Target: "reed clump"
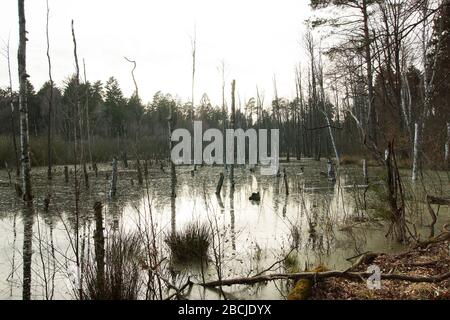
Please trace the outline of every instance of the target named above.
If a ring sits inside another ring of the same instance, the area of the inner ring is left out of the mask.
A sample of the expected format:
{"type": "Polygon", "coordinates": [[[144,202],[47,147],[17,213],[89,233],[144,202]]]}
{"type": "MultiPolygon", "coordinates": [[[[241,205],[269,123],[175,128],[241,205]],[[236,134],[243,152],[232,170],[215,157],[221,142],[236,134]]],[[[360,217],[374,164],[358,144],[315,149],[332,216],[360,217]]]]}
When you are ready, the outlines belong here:
{"type": "Polygon", "coordinates": [[[211,240],[210,229],[206,224],[201,224],[197,222],[189,224],[181,230],[173,234],[167,235],[165,241],[171,252],[172,259],[176,262],[181,263],[194,263],[198,262],[203,263],[207,262],[208,252],[211,240]]]}
{"type": "Polygon", "coordinates": [[[99,284],[97,265],[95,257],[91,257],[86,264],[86,269],[83,293],[83,299],[90,300],[138,300],[143,284],[143,269],[142,262],[145,255],[145,251],[141,237],[136,233],[131,233],[125,234],[122,233],[112,236],[107,242],[105,250],[104,278],[101,288],[99,284]]]}

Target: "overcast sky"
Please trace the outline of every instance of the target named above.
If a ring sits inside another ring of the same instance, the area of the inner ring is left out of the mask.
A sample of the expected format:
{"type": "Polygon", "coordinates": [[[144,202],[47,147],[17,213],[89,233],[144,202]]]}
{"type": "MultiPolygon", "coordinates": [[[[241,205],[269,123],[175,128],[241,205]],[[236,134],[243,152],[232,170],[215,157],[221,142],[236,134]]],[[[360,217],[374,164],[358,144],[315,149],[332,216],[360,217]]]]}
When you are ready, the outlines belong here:
{"type": "MultiPolygon", "coordinates": [[[[221,76],[217,68],[223,59],[226,64],[227,97],[229,93],[231,80],[236,78],[238,93],[243,101],[255,95],[257,85],[266,92],[266,104],[273,95],[273,75],[277,77],[279,96],[293,97],[295,91],[294,78],[294,68],[304,57],[301,41],[304,31],[304,21],[310,13],[307,0],[150,0],[50,0],[50,37],[54,79],[59,86],[75,70],[74,65],[70,23],[74,19],[80,60],[85,59],[88,79],[106,81],[111,75],[118,79],[125,95],[129,96],[134,89],[130,73],[131,65],[125,61],[124,56],[137,61],[136,75],[141,96],[144,101],[150,101],[156,91],[160,91],[177,96],[184,100],[189,100],[191,95],[191,70],[192,66],[191,39],[196,25],[197,35],[197,68],[195,98],[197,103],[206,92],[214,104],[221,104],[221,76]]],[[[25,0],[28,36],[27,64],[32,83],[38,88],[48,79],[45,32],[46,14],[46,0],[25,0]]],[[[16,58],[18,35],[17,0],[2,0],[0,18],[0,39],[6,41],[10,36],[14,87],[18,87],[16,58]]],[[[1,59],[0,64],[0,86],[5,88],[8,84],[6,59],[1,59]]]]}

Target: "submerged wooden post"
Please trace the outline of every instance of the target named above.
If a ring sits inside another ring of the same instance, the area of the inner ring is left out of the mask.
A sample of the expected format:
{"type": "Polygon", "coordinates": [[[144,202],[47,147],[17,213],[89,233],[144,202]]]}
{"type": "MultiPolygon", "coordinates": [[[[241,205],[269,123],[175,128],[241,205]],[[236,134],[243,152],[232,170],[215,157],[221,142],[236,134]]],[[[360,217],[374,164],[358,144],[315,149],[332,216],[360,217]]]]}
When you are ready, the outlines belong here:
{"type": "Polygon", "coordinates": [[[9,180],[9,184],[11,187],[12,183],[11,170],[8,165],[7,161],[5,161],[5,168],[7,172],[9,180]]]}
{"type": "Polygon", "coordinates": [[[69,181],[69,171],[68,166],[64,166],[64,171],[65,183],[68,183],[69,181]]]}
{"type": "Polygon", "coordinates": [[[95,248],[95,257],[97,269],[96,282],[98,293],[97,299],[101,299],[104,298],[105,278],[105,240],[103,230],[103,220],[102,209],[103,207],[101,202],[97,202],[94,204],[96,227],[94,236],[95,248]]]}
{"type": "Polygon", "coordinates": [[[220,176],[218,184],[216,188],[216,195],[220,195],[224,180],[224,173],[220,173],[220,176]]]}
{"type": "Polygon", "coordinates": [[[148,175],[148,161],[146,160],[144,160],[144,175],[147,179],[148,175]]]}
{"type": "Polygon", "coordinates": [[[141,166],[139,158],[138,157],[136,162],[137,170],[137,174],[138,184],[141,185],[143,184],[143,178],[141,166]]]}
{"type": "Polygon", "coordinates": [[[122,160],[124,165],[124,169],[125,167],[127,170],[128,166],[128,159],[127,154],[126,152],[122,152],[122,160]]]}
{"type": "Polygon", "coordinates": [[[82,163],[83,171],[83,175],[86,189],[89,189],[89,177],[87,169],[86,163],[83,158],[83,165],[82,163]]]}
{"type": "Polygon", "coordinates": [[[112,167],[112,174],[111,178],[110,187],[109,197],[112,198],[116,196],[117,186],[117,161],[116,157],[113,158],[112,167]]]}
{"type": "Polygon", "coordinates": [[[329,180],[332,181],[336,181],[336,178],[334,169],[333,164],[331,160],[332,159],[329,159],[327,165],[327,175],[329,180]]]}
{"type": "Polygon", "coordinates": [[[287,178],[286,170],[284,167],[283,171],[283,175],[284,183],[285,187],[286,195],[289,195],[289,188],[287,178]]]}
{"type": "Polygon", "coordinates": [[[96,179],[98,176],[98,168],[96,163],[94,162],[92,166],[95,174],[96,179]]]}
{"type": "Polygon", "coordinates": [[[367,161],[368,160],[364,159],[362,161],[363,171],[364,181],[367,185],[369,183],[368,174],[367,161]]]}

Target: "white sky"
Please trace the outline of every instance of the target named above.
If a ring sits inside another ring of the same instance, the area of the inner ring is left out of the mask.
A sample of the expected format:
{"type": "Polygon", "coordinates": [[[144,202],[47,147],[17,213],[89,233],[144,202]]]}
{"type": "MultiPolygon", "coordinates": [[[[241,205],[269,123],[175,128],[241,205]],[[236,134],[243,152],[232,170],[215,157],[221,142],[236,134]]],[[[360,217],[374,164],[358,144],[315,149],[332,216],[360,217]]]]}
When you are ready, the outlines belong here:
{"type": "MultiPolygon", "coordinates": [[[[294,73],[295,65],[302,61],[306,63],[301,41],[304,30],[303,22],[310,15],[309,0],[136,0],[50,0],[50,37],[54,80],[59,85],[74,71],[73,48],[70,25],[71,19],[75,19],[75,25],[80,63],[84,57],[86,63],[88,80],[107,80],[111,75],[117,78],[125,95],[129,96],[134,90],[130,72],[132,65],[125,61],[124,56],[137,61],[138,65],[136,72],[140,95],[145,102],[150,101],[155,93],[160,90],[189,101],[191,94],[191,74],[192,62],[190,37],[194,34],[194,24],[197,31],[197,68],[195,98],[197,104],[203,93],[207,93],[214,104],[221,104],[221,76],[217,68],[223,58],[226,63],[226,97],[230,95],[230,81],[236,79],[238,92],[243,102],[256,94],[256,84],[265,92],[267,105],[273,94],[273,77],[276,73],[279,95],[291,97],[295,94],[294,73]]],[[[48,76],[45,33],[46,15],[46,0],[25,0],[28,36],[27,61],[30,79],[37,89],[46,81],[48,76]]],[[[18,34],[17,0],[2,0],[0,15],[0,39],[6,41],[10,36],[14,88],[18,87],[16,58],[18,34]]],[[[8,87],[7,63],[0,55],[0,87],[8,87]]]]}

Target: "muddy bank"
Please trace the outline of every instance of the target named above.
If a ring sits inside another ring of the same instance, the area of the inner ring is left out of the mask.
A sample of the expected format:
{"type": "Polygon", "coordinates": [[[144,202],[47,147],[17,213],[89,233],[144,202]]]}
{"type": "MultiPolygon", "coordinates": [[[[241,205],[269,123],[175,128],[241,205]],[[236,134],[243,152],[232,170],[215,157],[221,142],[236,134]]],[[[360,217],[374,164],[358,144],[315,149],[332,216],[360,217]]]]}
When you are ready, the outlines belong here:
{"type": "MultiPolygon", "coordinates": [[[[315,300],[330,299],[337,300],[415,300],[419,299],[446,300],[450,300],[450,279],[437,283],[414,283],[406,281],[381,280],[381,289],[372,290],[368,288],[366,281],[357,281],[340,278],[329,278],[316,283],[312,289],[310,299],[315,300]]],[[[431,244],[423,248],[416,248],[403,253],[394,255],[380,254],[375,258],[363,263],[352,270],[358,272],[366,272],[369,266],[374,265],[378,266],[381,270],[382,274],[400,274],[412,276],[429,277],[441,275],[450,272],[450,241],[445,241],[439,243],[431,244]]]]}

